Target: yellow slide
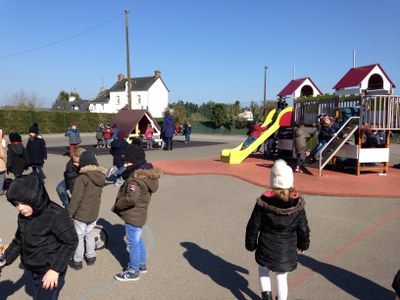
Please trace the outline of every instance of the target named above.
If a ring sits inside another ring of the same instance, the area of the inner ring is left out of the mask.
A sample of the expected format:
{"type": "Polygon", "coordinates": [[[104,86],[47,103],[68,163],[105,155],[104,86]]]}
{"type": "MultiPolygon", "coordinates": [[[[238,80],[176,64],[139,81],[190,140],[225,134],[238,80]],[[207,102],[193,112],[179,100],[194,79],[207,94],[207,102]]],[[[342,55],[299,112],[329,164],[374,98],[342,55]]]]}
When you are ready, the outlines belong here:
{"type": "MultiPolygon", "coordinates": [[[[291,118],[293,109],[292,107],[288,107],[283,110],[280,113],[273,124],[266,130],[262,132],[261,136],[250,145],[246,149],[242,150],[243,142],[235,148],[231,149],[223,149],[221,152],[221,161],[231,164],[240,164],[244,160],[261,145],[264,141],[278,130],[282,123],[282,121],[290,126],[291,118]],[[285,120],[281,120],[283,116],[285,120]]],[[[266,119],[262,125],[262,127],[267,126],[271,121],[277,109],[273,109],[268,115],[266,119]]]]}

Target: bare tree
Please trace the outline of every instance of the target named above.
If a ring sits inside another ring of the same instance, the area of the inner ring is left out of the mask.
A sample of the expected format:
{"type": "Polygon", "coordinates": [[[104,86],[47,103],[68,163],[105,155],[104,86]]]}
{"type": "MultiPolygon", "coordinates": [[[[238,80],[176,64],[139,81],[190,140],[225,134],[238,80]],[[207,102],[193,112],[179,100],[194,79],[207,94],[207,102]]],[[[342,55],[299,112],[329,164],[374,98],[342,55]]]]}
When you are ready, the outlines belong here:
{"type": "Polygon", "coordinates": [[[39,97],[37,93],[33,91],[29,94],[28,95],[26,91],[22,89],[12,95],[8,100],[8,105],[20,110],[32,110],[40,108],[43,106],[43,100],[39,97]]]}

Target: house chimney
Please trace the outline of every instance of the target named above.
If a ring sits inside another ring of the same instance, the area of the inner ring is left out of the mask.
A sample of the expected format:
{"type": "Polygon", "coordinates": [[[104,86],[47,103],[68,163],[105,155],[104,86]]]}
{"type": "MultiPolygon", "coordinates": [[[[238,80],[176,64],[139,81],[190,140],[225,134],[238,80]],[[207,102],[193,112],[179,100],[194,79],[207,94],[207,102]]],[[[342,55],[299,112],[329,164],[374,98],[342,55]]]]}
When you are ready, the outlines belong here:
{"type": "Polygon", "coordinates": [[[124,74],[120,73],[119,75],[118,73],[118,81],[120,81],[124,79],[125,78],[124,74]]]}
{"type": "Polygon", "coordinates": [[[156,70],[155,73],[154,77],[156,78],[156,79],[161,77],[161,71],[160,70],[156,70]]]}

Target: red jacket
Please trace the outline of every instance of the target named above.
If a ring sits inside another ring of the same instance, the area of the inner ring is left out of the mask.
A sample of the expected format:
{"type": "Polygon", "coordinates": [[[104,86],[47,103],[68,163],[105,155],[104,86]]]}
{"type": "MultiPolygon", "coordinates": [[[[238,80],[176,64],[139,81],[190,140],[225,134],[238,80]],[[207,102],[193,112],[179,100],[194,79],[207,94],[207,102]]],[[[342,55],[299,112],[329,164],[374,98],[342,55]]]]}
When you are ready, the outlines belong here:
{"type": "Polygon", "coordinates": [[[251,136],[260,137],[261,133],[268,128],[268,126],[262,127],[258,124],[252,124],[251,129],[250,127],[250,132],[249,136],[251,136]]]}

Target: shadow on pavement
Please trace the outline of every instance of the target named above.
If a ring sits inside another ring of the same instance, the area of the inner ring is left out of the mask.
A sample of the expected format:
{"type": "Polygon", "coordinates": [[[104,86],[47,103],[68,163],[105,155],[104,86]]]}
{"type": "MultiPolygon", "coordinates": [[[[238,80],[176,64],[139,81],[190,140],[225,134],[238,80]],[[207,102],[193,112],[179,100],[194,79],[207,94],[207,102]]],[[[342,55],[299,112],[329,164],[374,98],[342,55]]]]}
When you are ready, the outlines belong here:
{"type": "Polygon", "coordinates": [[[182,242],[181,244],[186,250],[183,255],[192,267],[206,275],[207,275],[216,283],[225,288],[230,290],[234,296],[235,299],[246,299],[243,294],[244,293],[251,299],[261,299],[258,295],[248,288],[248,281],[238,273],[249,274],[248,270],[228,262],[210,252],[209,250],[202,248],[196,244],[191,242],[182,242]]]}
{"type": "Polygon", "coordinates": [[[299,254],[298,259],[299,263],[324,277],[339,288],[355,298],[356,299],[394,299],[396,295],[392,291],[385,288],[366,278],[339,267],[318,261],[310,257],[299,254]]]}
{"type": "MultiPolygon", "coordinates": [[[[26,294],[32,297],[33,297],[33,289],[32,285],[33,283],[32,279],[31,274],[29,271],[25,270],[21,263],[19,267],[24,270],[23,274],[20,279],[19,279],[15,282],[10,281],[12,280],[5,280],[0,282],[0,299],[6,299],[25,286],[25,290],[26,294]]],[[[3,271],[3,272],[7,272],[7,268],[6,267],[3,271]]]]}
{"type": "Polygon", "coordinates": [[[124,239],[125,235],[125,226],[121,224],[113,224],[109,223],[106,219],[101,218],[97,220],[97,224],[102,226],[108,232],[109,236],[109,240],[106,247],[116,259],[120,264],[123,269],[128,265],[129,259],[129,255],[127,250],[127,246],[124,239]]]}

